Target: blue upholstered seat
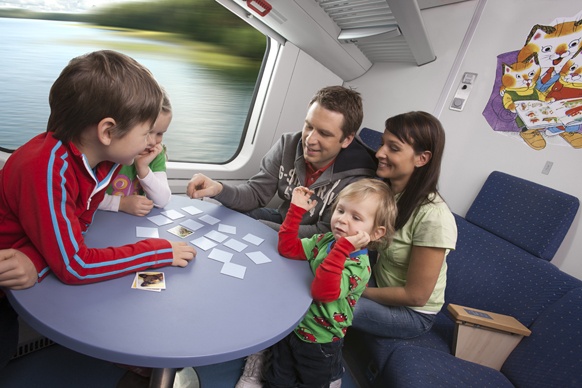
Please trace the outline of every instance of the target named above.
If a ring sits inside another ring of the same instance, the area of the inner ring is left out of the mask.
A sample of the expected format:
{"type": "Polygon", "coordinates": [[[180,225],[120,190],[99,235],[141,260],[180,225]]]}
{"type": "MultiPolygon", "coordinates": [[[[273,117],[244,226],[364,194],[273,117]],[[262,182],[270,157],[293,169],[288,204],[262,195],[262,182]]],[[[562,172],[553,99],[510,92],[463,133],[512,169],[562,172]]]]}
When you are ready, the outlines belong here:
{"type": "Polygon", "coordinates": [[[530,327],[532,334],[528,337],[524,337],[517,348],[512,352],[500,371],[516,386],[523,387],[582,387],[582,288],[578,287],[569,292],[548,308],[543,311],[530,327]]]}
{"type": "Polygon", "coordinates": [[[570,290],[580,285],[581,281],[561,271],[552,264],[542,260],[517,246],[488,232],[455,214],[458,230],[457,248],[448,255],[447,287],[445,297],[446,303],[452,303],[514,316],[523,324],[528,326],[538,317],[540,312],[559,299],[570,290]]]}
{"type": "Polygon", "coordinates": [[[383,370],[381,376],[373,386],[379,388],[393,387],[406,388],[418,388],[422,387],[441,388],[464,388],[468,387],[493,388],[513,387],[513,385],[504,375],[493,369],[467,361],[459,359],[449,354],[432,349],[423,348],[412,345],[396,347],[387,362],[387,367],[383,370]]]}
{"type": "Polygon", "coordinates": [[[381,145],[382,139],[382,133],[372,129],[366,127],[362,127],[358,132],[357,137],[369,148],[373,151],[376,152],[381,145]]]}
{"type": "Polygon", "coordinates": [[[456,250],[449,252],[445,306],[438,315],[433,328],[425,335],[407,340],[379,338],[351,329],[347,332],[344,356],[362,386],[421,387],[425,386],[460,387],[470,386],[487,387],[515,386],[519,387],[582,386],[582,281],[563,272],[549,262],[559,247],[575,216],[579,206],[579,199],[547,187],[499,172],[492,172],[464,218],[455,214],[459,234],[456,250]],[[512,316],[530,329],[532,334],[522,340],[499,371],[456,358],[451,353],[455,325],[446,308],[448,302],[512,316]]]}
{"type": "Polygon", "coordinates": [[[579,206],[579,200],[573,196],[536,183],[512,176],[495,170],[490,175],[472,204],[466,215],[466,220],[500,237],[542,259],[551,261],[563,240],[575,216],[579,206]]]}

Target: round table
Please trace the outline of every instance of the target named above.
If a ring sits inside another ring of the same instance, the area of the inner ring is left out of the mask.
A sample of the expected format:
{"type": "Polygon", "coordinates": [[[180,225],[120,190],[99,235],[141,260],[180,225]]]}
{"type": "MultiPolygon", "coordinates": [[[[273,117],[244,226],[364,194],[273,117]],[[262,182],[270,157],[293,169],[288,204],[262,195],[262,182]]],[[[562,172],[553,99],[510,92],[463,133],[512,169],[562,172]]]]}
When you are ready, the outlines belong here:
{"type": "Polygon", "coordinates": [[[310,286],[313,276],[307,263],[283,258],[277,253],[277,233],[262,223],[240,213],[212,203],[174,195],[169,205],[162,209],[154,209],[146,218],[119,213],[98,211],[86,237],[86,244],[90,247],[118,246],[141,240],[136,235],[136,226],[158,228],[160,238],[188,242],[218,229],[219,224],[236,227],[236,234],[224,234],[248,246],[239,253],[219,243],[215,248],[233,254],[231,262],[247,267],[243,279],[221,274],[222,262],[207,258],[212,249],[204,250],[197,248],[196,258],[186,268],[168,267],[154,270],[165,272],[166,289],[159,292],[131,289],[134,274],[112,280],[86,285],[65,285],[52,275],[30,289],[9,292],[10,301],[22,318],[37,331],[59,344],[83,354],[117,363],[156,368],[157,380],[163,375],[164,369],[200,366],[224,362],[249,355],[270,346],[288,334],[300,321],[311,303],[310,286]],[[190,218],[204,225],[184,240],[166,231],[190,218]],[[185,215],[169,224],[158,227],[147,219],[171,208],[185,215]],[[256,265],[245,253],[261,251],[272,261],[256,265]],[[242,239],[249,233],[264,240],[256,246],[242,239]],[[211,226],[199,219],[206,214],[221,221],[211,226]],[[183,209],[192,205],[203,212],[192,216],[183,209]]]}

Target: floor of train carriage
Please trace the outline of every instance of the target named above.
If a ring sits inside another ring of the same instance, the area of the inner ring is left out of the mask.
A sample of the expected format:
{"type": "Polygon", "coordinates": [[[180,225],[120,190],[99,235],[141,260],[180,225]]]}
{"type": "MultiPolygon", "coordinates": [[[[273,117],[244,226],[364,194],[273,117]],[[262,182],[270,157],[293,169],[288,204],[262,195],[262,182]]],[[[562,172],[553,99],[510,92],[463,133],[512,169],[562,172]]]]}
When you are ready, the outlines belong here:
{"type": "MultiPolygon", "coordinates": [[[[56,344],[54,344],[12,360],[0,373],[0,387],[7,388],[17,388],[54,387],[65,388],[70,387],[97,388],[118,387],[119,380],[128,378],[127,371],[111,363],[80,354],[56,344]]],[[[210,366],[196,367],[200,383],[200,388],[233,388],[241,374],[244,367],[244,358],[210,366]]],[[[148,386],[147,381],[139,378],[136,374],[133,379],[124,380],[123,388],[139,388],[148,386]]],[[[357,388],[357,386],[347,368],[342,381],[342,388],[357,388]]]]}

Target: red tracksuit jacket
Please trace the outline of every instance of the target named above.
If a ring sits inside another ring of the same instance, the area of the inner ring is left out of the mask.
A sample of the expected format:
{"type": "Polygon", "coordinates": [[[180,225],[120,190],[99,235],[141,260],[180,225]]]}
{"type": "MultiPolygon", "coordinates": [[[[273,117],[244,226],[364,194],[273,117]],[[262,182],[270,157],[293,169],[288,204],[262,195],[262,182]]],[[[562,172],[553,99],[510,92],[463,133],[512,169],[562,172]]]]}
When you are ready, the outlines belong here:
{"type": "Polygon", "coordinates": [[[0,249],[13,248],[25,253],[34,263],[39,274],[39,282],[51,269],[62,282],[69,284],[91,283],[121,276],[128,273],[150,268],[171,265],[173,258],[172,246],[166,239],[148,239],[129,245],[99,249],[85,247],[83,235],[88,228],[110,182],[117,173],[120,166],[111,162],[100,162],[93,171],[82,153],[72,144],[64,144],[53,137],[51,133],[43,133],[30,140],[11,155],[0,173],[0,249]]]}

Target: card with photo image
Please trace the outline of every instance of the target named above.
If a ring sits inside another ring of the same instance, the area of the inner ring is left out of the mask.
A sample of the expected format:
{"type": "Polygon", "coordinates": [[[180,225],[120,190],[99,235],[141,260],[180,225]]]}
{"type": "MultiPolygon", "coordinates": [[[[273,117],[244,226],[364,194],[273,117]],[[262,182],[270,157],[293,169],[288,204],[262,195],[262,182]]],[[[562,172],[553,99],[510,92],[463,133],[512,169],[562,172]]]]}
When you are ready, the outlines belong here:
{"type": "Polygon", "coordinates": [[[132,288],[154,291],[158,291],[162,290],[166,288],[165,277],[163,272],[137,272],[133,281],[132,288]]]}
{"type": "Polygon", "coordinates": [[[189,236],[194,233],[194,231],[182,225],[178,225],[168,229],[168,232],[173,234],[181,238],[184,238],[189,236]]]}

